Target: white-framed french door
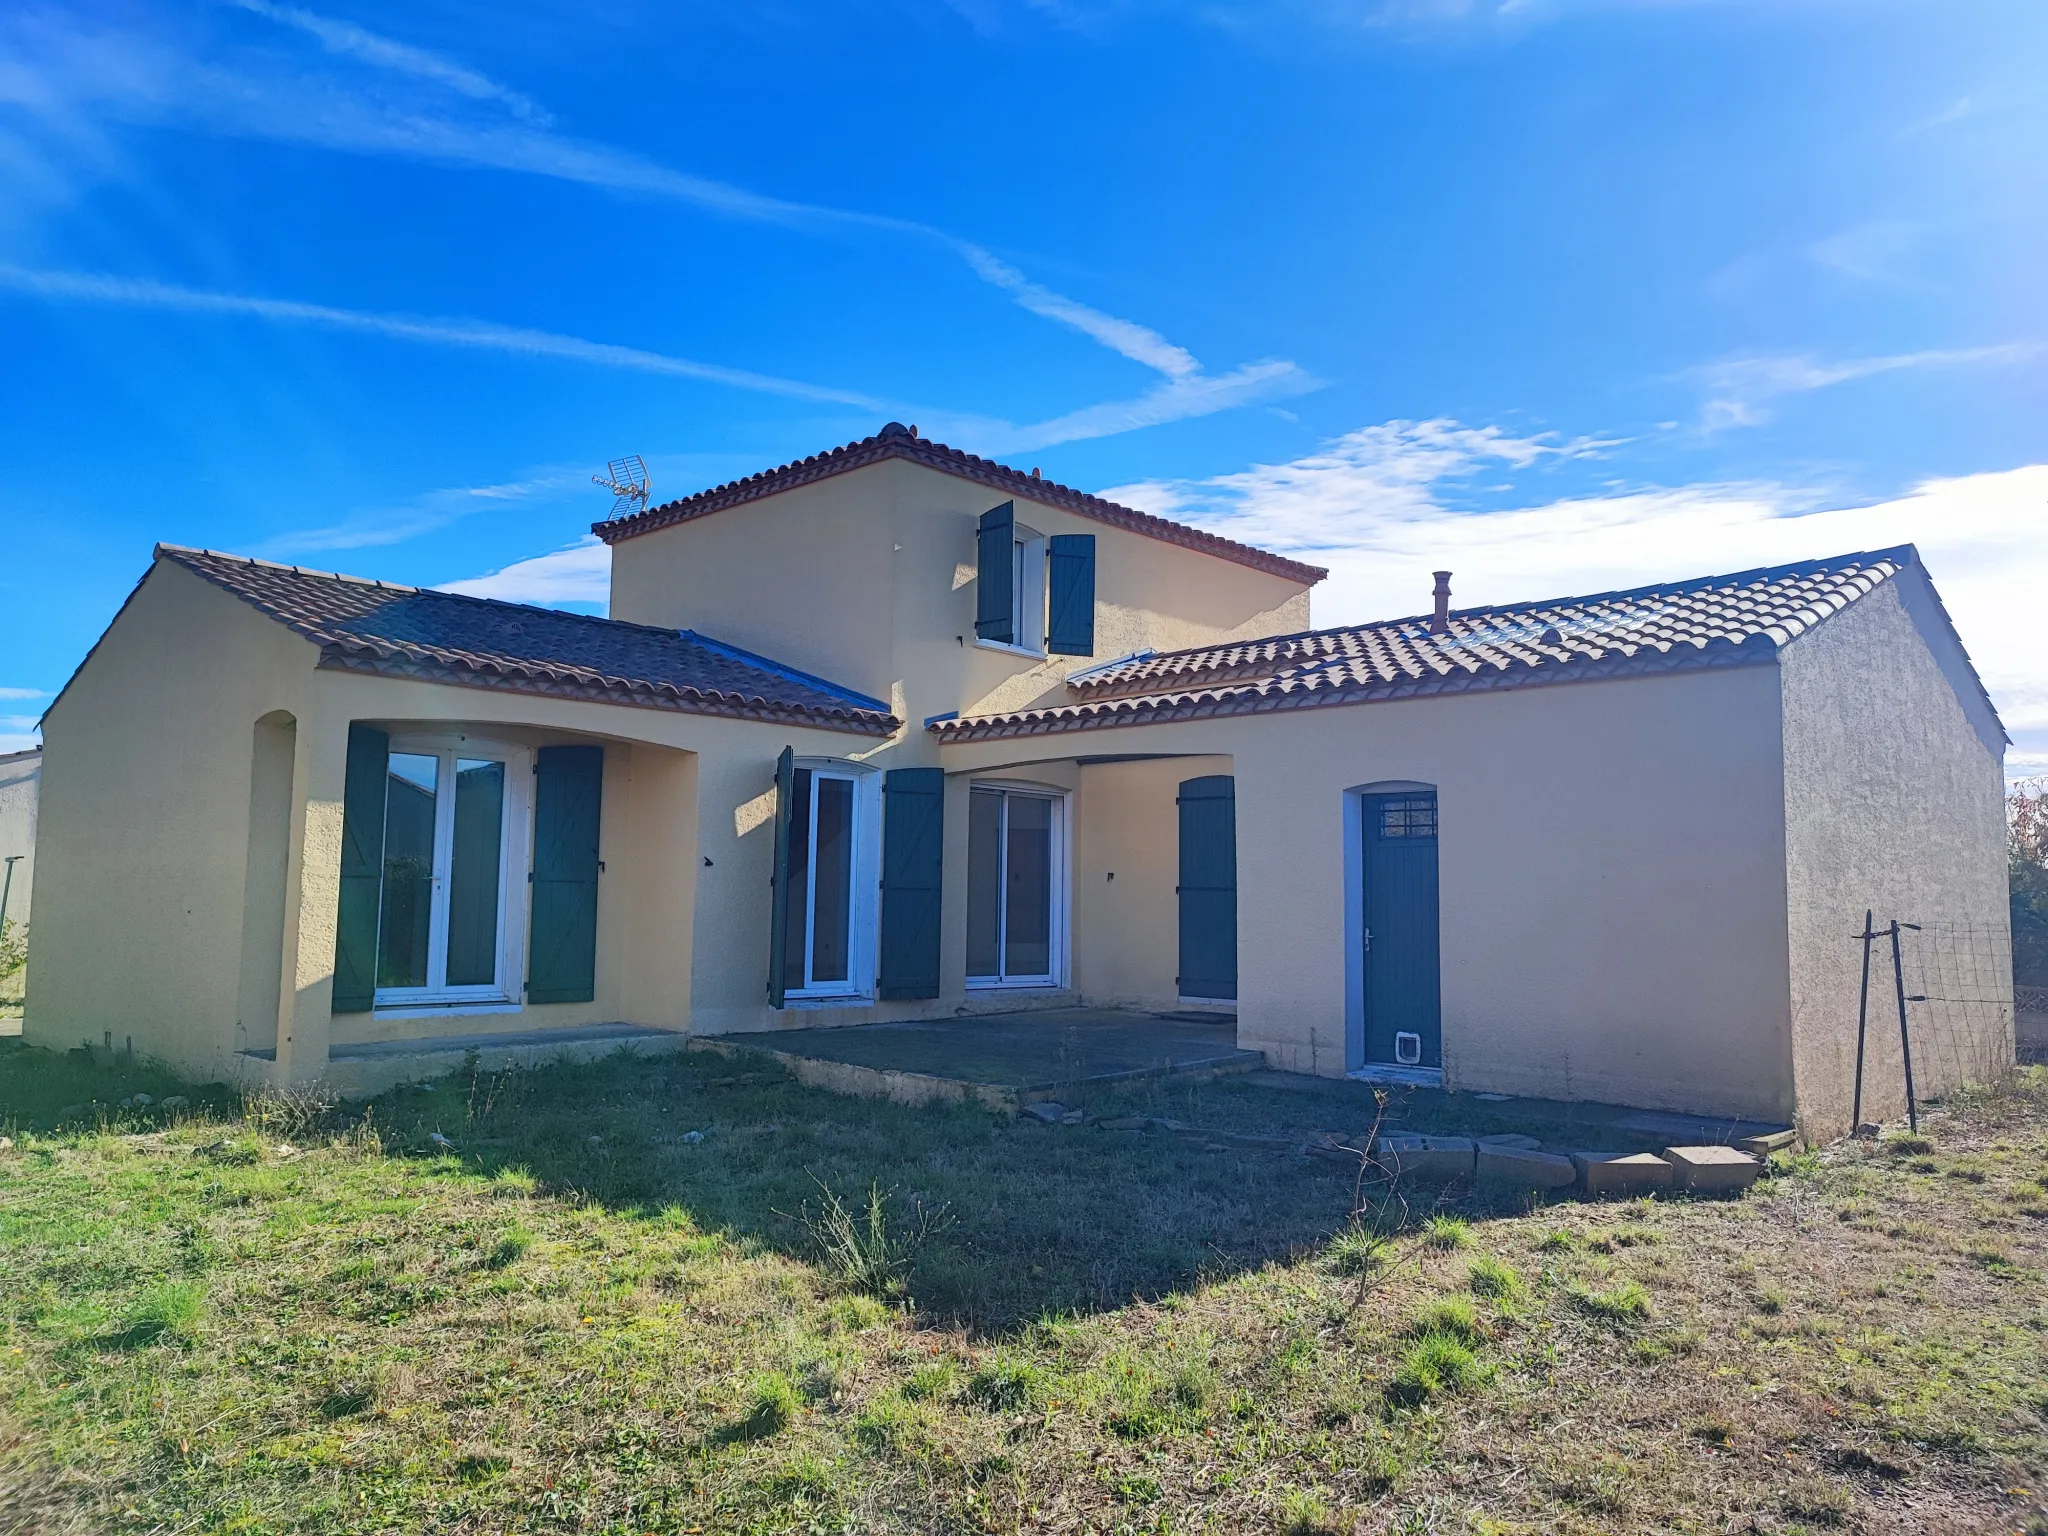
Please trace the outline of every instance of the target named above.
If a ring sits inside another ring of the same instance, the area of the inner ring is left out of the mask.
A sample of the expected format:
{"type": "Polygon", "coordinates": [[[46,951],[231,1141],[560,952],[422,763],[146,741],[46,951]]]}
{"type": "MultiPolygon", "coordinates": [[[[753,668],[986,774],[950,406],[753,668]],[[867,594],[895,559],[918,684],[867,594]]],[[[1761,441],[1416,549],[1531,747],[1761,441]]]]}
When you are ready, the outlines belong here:
{"type": "Polygon", "coordinates": [[[873,992],[877,954],[876,894],[879,854],[879,774],[832,761],[797,759],[793,767],[789,837],[789,875],[785,891],[786,938],[783,959],[783,996],[792,1001],[867,997],[873,992]]]}
{"type": "Polygon", "coordinates": [[[1060,790],[996,783],[970,785],[966,981],[970,988],[1063,986],[1066,974],[1069,896],[1068,796],[1060,790]]]}
{"type": "Polygon", "coordinates": [[[530,800],[530,754],[524,749],[463,736],[393,736],[387,758],[375,1000],[377,1009],[514,1002],[519,994],[530,800]]]}

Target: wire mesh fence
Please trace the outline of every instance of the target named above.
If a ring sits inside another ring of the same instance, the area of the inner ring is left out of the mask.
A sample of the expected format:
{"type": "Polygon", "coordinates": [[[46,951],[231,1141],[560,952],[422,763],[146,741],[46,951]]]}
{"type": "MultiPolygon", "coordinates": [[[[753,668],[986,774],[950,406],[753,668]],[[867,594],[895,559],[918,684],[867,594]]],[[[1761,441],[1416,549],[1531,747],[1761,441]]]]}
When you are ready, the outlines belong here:
{"type": "Polygon", "coordinates": [[[1930,1082],[1950,1085],[1983,1080],[1985,1063],[2011,1064],[2015,1051],[2014,996],[2010,932],[2006,925],[1928,923],[1907,929],[1902,922],[1901,955],[1909,1027],[1918,1053],[1924,1053],[1930,1082]]]}
{"type": "Polygon", "coordinates": [[[2002,1077],[2015,1061],[2017,1039],[2010,931],[2008,925],[1914,921],[1873,916],[1856,938],[1863,946],[1863,998],[1860,1010],[1855,1099],[1859,1107],[1896,1101],[1892,1089],[1900,1089],[1910,1118],[1915,1104],[1966,1085],[1987,1083],[2002,1077]]]}

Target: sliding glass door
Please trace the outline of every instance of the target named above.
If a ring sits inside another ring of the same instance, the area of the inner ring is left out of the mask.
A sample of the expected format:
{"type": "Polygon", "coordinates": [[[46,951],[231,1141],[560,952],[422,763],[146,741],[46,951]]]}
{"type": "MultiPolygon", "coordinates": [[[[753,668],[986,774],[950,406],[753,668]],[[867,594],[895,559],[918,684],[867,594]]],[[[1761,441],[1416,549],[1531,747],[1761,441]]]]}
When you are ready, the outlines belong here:
{"type": "Polygon", "coordinates": [[[513,753],[498,753],[474,743],[450,746],[400,741],[389,752],[385,788],[383,861],[376,964],[376,1002],[379,1007],[421,1003],[505,1000],[513,994],[517,980],[506,943],[515,839],[513,753]]]}
{"type": "Polygon", "coordinates": [[[1066,915],[1064,797],[1055,793],[977,785],[970,791],[967,911],[967,982],[973,986],[1056,986],[1063,982],[1066,915]]]}

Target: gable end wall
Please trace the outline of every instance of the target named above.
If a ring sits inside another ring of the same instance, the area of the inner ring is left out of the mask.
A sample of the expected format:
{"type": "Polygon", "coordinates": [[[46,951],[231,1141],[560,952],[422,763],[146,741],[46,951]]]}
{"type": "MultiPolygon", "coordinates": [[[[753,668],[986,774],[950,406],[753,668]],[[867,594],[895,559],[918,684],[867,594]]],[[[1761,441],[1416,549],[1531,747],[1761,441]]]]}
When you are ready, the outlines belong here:
{"type": "MultiPolygon", "coordinates": [[[[1915,566],[1786,648],[1781,659],[1794,1064],[1800,1119],[1809,1136],[1833,1138],[1851,1129],[1861,948],[1855,937],[1869,908],[1881,927],[1893,917],[1924,926],[1905,936],[1907,989],[1936,999],[1910,1007],[1916,1087],[1923,1097],[1997,1077],[2014,1062],[2002,765],[1994,723],[1974,695],[1960,696],[1955,681],[1961,651],[1942,619],[1924,573],[1915,566]]],[[[1888,943],[1874,949],[1863,1116],[1872,1121],[1904,1116],[1902,1056],[1888,943]]]]}

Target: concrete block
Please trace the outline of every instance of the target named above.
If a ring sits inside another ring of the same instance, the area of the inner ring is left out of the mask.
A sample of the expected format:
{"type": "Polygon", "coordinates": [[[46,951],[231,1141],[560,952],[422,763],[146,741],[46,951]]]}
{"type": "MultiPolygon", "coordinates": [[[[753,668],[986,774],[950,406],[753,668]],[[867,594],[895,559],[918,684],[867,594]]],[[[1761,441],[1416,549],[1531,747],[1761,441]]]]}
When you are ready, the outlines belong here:
{"type": "Polygon", "coordinates": [[[1794,1128],[1780,1131],[1737,1139],[1735,1146],[1736,1150],[1760,1158],[1767,1157],[1770,1153],[1795,1146],[1799,1139],[1799,1134],[1794,1128]]]}
{"type": "Polygon", "coordinates": [[[1519,1133],[1502,1133],[1475,1138],[1480,1148],[1491,1147],[1532,1151],[1540,1149],[1541,1143],[1537,1138],[1519,1133]]]}
{"type": "Polygon", "coordinates": [[[1571,1158],[1530,1148],[1502,1146],[1483,1138],[1476,1148],[1476,1173],[1478,1178],[1530,1189],[1555,1189],[1569,1187],[1577,1181],[1579,1171],[1571,1158]]]}
{"type": "Polygon", "coordinates": [[[1621,1154],[1597,1152],[1573,1152],[1570,1157],[1576,1167],[1580,1186],[1588,1196],[1633,1196],[1667,1190],[1672,1187],[1674,1176],[1672,1165],[1654,1154],[1621,1154]]]}
{"type": "Polygon", "coordinates": [[[1382,1135],[1377,1144],[1378,1160],[1398,1179],[1418,1183],[1441,1183],[1474,1176],[1476,1145],[1467,1138],[1408,1135],[1393,1137],[1382,1135]]]}
{"type": "Polygon", "coordinates": [[[1758,1159],[1734,1148],[1722,1146],[1668,1147],[1661,1156],[1673,1169],[1675,1188],[1702,1194],[1739,1194],[1756,1181],[1762,1167],[1758,1159]]]}

